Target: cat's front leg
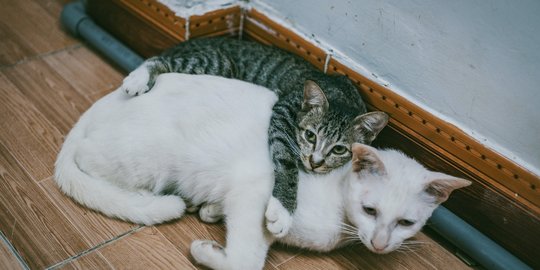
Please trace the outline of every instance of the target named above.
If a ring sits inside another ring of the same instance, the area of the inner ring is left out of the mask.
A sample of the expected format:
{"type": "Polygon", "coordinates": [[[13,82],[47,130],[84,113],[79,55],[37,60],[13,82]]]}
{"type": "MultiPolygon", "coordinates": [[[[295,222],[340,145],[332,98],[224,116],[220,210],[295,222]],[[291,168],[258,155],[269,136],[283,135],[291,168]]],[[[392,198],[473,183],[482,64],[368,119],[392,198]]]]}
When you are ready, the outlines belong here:
{"type": "Polygon", "coordinates": [[[292,223],[292,217],[288,211],[288,210],[284,208],[282,204],[275,197],[271,197],[268,204],[265,214],[266,223],[266,227],[270,233],[272,233],[275,238],[281,238],[287,235],[292,223]]]}
{"type": "Polygon", "coordinates": [[[294,118],[283,114],[291,109],[287,102],[279,100],[275,105],[273,109],[274,113],[271,119],[269,129],[269,142],[270,150],[274,166],[274,174],[275,180],[273,190],[273,195],[269,201],[265,215],[267,228],[275,237],[280,238],[287,234],[292,223],[292,214],[296,207],[298,180],[298,169],[296,161],[298,158],[295,150],[298,146],[294,144],[295,131],[292,127],[294,126],[294,118]]]}
{"type": "Polygon", "coordinates": [[[223,264],[226,260],[225,252],[223,247],[216,242],[211,240],[196,240],[191,243],[190,252],[194,259],[200,264],[204,265],[213,269],[227,269],[223,264]]]}
{"type": "Polygon", "coordinates": [[[158,57],[154,57],[147,60],[141,65],[130,73],[124,80],[120,88],[126,93],[131,96],[137,96],[145,93],[149,91],[153,86],[158,75],[164,73],[168,72],[167,66],[163,63],[165,62],[158,57]]]}
{"type": "MultiPolygon", "coordinates": [[[[268,196],[270,192],[270,186],[262,193],[252,189],[246,189],[242,192],[232,192],[233,196],[227,197],[223,203],[223,213],[226,217],[227,234],[226,238],[227,240],[225,248],[211,240],[197,240],[192,243],[191,248],[191,253],[194,259],[199,263],[213,269],[251,269],[255,270],[263,268],[268,249],[273,239],[263,228],[264,213],[268,196]]],[[[271,182],[270,178],[267,182],[271,182]]]]}

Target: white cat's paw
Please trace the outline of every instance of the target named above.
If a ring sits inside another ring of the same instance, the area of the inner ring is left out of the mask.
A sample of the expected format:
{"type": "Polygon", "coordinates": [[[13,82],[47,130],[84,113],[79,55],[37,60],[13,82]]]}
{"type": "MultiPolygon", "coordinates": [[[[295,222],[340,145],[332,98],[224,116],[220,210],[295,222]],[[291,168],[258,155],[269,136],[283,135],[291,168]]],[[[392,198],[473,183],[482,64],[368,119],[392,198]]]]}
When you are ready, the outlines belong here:
{"type": "Polygon", "coordinates": [[[150,77],[149,73],[146,67],[142,65],[130,73],[123,81],[123,83],[120,88],[126,93],[131,96],[137,96],[145,93],[149,91],[148,84],[150,77]]]}
{"type": "Polygon", "coordinates": [[[190,250],[191,254],[197,263],[201,264],[214,269],[221,267],[223,267],[226,259],[224,248],[215,241],[207,240],[196,240],[192,242],[190,250]]]}
{"type": "Polygon", "coordinates": [[[223,211],[221,205],[217,203],[212,203],[214,204],[205,204],[200,208],[199,212],[199,216],[201,220],[207,223],[214,223],[222,219],[223,215],[223,211]]]}
{"type": "Polygon", "coordinates": [[[189,213],[194,213],[198,211],[199,211],[200,207],[199,205],[194,205],[188,204],[190,205],[186,205],[186,212],[189,213]]]}
{"type": "Polygon", "coordinates": [[[292,222],[292,217],[289,213],[277,199],[272,196],[269,202],[265,213],[266,223],[266,227],[268,231],[272,233],[275,238],[281,238],[287,234],[291,226],[292,222]]]}

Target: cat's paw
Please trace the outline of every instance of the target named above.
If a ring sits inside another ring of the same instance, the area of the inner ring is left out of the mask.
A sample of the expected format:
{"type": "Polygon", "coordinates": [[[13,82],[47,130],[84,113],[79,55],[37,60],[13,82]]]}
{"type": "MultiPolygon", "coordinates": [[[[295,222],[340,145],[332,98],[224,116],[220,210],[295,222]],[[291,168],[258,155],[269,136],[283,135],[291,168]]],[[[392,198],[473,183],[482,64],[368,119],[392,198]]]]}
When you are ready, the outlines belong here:
{"type": "Polygon", "coordinates": [[[137,96],[145,93],[149,91],[148,83],[150,79],[149,73],[146,67],[143,65],[133,71],[124,79],[122,84],[120,88],[126,93],[131,96],[137,96]]]}
{"type": "Polygon", "coordinates": [[[186,212],[189,213],[194,213],[200,210],[200,205],[196,205],[188,204],[186,206],[186,212]]]}
{"type": "Polygon", "coordinates": [[[223,267],[226,259],[224,248],[216,242],[209,240],[196,240],[192,242],[190,250],[191,254],[197,263],[204,265],[213,269],[218,269],[216,268],[223,267]]]}
{"type": "Polygon", "coordinates": [[[289,213],[277,199],[272,196],[269,202],[265,213],[266,223],[266,227],[270,233],[272,233],[275,238],[281,238],[285,236],[288,232],[292,224],[292,217],[289,213]]]}
{"type": "Polygon", "coordinates": [[[214,223],[222,219],[223,215],[223,210],[220,204],[216,203],[211,203],[213,204],[205,204],[200,208],[199,212],[199,216],[201,220],[207,223],[214,223]]]}

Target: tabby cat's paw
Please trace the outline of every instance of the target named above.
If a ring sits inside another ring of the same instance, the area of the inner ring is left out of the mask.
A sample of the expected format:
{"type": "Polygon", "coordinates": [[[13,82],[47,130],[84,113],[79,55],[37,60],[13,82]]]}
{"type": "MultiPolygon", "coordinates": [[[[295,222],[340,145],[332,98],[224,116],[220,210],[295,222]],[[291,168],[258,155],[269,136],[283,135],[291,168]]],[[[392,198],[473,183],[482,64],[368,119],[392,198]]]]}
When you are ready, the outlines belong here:
{"type": "Polygon", "coordinates": [[[214,269],[218,268],[221,264],[222,268],[226,258],[226,256],[223,247],[214,241],[208,240],[196,240],[192,242],[190,250],[191,254],[196,261],[198,263],[214,269]]]}
{"type": "Polygon", "coordinates": [[[123,81],[123,83],[120,88],[126,93],[131,96],[137,96],[145,93],[149,91],[148,83],[150,79],[150,76],[148,72],[146,67],[143,65],[131,72],[123,81]]]}
{"type": "Polygon", "coordinates": [[[265,213],[266,223],[266,227],[268,231],[272,233],[275,238],[281,238],[285,236],[288,232],[292,224],[292,217],[289,213],[277,199],[272,196],[269,202],[265,213]]]}
{"type": "Polygon", "coordinates": [[[199,212],[199,216],[201,220],[207,223],[214,223],[222,219],[223,215],[223,210],[220,204],[216,203],[211,203],[213,204],[205,204],[200,208],[199,212]]]}

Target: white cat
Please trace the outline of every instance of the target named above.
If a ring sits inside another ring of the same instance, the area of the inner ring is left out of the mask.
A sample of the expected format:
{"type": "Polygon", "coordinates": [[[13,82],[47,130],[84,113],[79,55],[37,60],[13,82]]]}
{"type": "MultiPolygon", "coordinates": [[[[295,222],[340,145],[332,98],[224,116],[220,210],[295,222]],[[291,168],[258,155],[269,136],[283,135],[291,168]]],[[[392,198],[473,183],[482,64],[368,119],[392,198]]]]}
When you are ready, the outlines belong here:
{"type": "MultiPolygon", "coordinates": [[[[325,175],[300,173],[299,179],[297,208],[293,215],[291,228],[286,236],[275,240],[286,244],[323,252],[332,250],[357,240],[362,242],[372,252],[384,254],[398,249],[404,241],[418,233],[437,206],[446,200],[453,190],[470,185],[470,181],[427,170],[415,160],[396,150],[378,150],[369,146],[355,143],[352,147],[353,157],[352,162],[325,175]]],[[[220,214],[218,207],[213,207],[209,214],[217,221],[220,214]]]]}
{"type": "Polygon", "coordinates": [[[196,205],[206,202],[222,204],[227,223],[227,247],[223,250],[213,241],[195,241],[191,248],[193,257],[200,263],[216,269],[262,269],[271,239],[265,235],[263,224],[265,211],[273,186],[273,166],[268,152],[267,133],[272,107],[278,97],[265,88],[240,81],[204,75],[165,74],[160,76],[153,91],[136,99],[128,97],[124,92],[116,90],[100,100],[84,113],[67,137],[59,154],[55,170],[55,180],[64,192],[80,203],[107,215],[142,224],[154,224],[181,217],[186,209],[186,201],[196,205]],[[164,191],[174,195],[161,195],[164,191]]]}
{"type": "MultiPolygon", "coordinates": [[[[225,249],[213,241],[199,240],[192,243],[191,252],[197,262],[215,269],[259,269],[263,267],[268,248],[274,239],[264,228],[265,217],[279,224],[280,208],[272,207],[273,167],[267,146],[267,132],[272,106],[278,98],[265,88],[240,81],[205,75],[165,74],[159,77],[152,91],[133,100],[118,90],[101,99],[84,114],[67,137],[56,164],[55,179],[63,191],[80,203],[107,215],[142,224],[153,224],[181,217],[186,209],[186,201],[195,205],[206,203],[199,213],[205,221],[215,221],[222,215],[226,216],[227,232],[227,245],[225,249]]],[[[300,174],[297,209],[294,213],[290,230],[280,241],[305,248],[326,251],[342,245],[353,235],[374,252],[385,253],[397,248],[403,240],[417,233],[437,204],[445,200],[453,189],[468,185],[468,181],[428,171],[411,159],[395,151],[378,151],[368,146],[356,144],[352,146],[353,162],[324,175],[300,174]]]]}
{"type": "Polygon", "coordinates": [[[446,200],[453,190],[470,185],[470,181],[427,170],[419,163],[396,150],[378,150],[367,145],[352,144],[353,160],[349,165],[333,172],[334,176],[306,175],[301,176],[298,192],[298,207],[293,217],[293,223],[288,235],[279,240],[288,244],[320,251],[328,251],[347,243],[352,239],[359,240],[369,249],[375,253],[384,254],[398,249],[405,240],[413,236],[420,230],[437,206],[446,200]],[[344,178],[339,179],[339,174],[345,174],[344,178]]]}

